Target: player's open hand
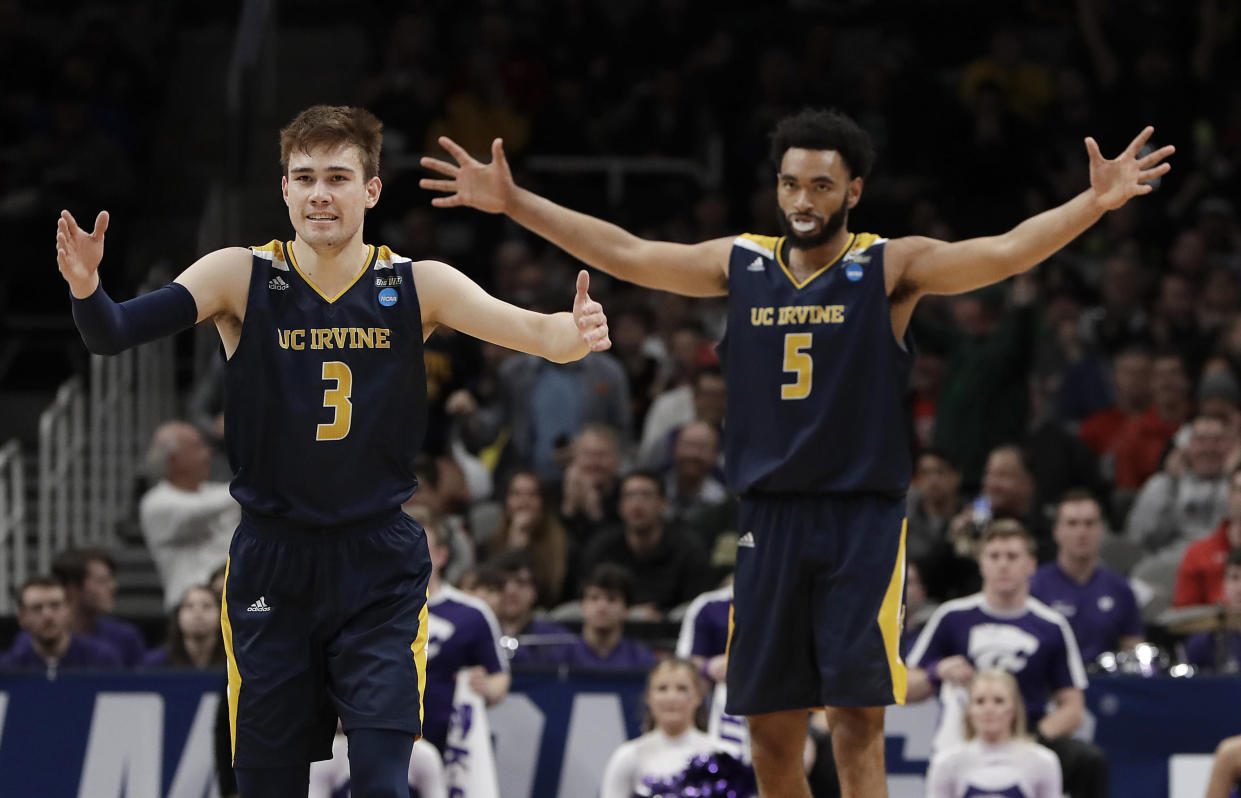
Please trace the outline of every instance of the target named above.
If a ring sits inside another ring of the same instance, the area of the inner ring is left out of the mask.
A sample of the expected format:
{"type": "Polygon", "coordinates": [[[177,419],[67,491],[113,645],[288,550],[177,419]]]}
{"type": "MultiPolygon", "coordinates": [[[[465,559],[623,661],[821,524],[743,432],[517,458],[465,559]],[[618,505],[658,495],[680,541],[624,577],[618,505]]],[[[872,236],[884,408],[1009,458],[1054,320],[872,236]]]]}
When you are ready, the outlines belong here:
{"type": "Polygon", "coordinates": [[[588,294],[589,276],[585,270],[580,270],[577,279],[576,294],[573,306],[573,317],[583,340],[592,351],[603,351],[611,347],[606,316],[600,303],[591,299],[588,294]]]}
{"type": "Polygon", "coordinates": [[[1168,145],[1143,155],[1139,153],[1153,133],[1155,128],[1147,125],[1117,158],[1109,160],[1103,157],[1095,140],[1091,136],[1084,139],[1088,154],[1091,186],[1100,205],[1107,210],[1113,210],[1120,207],[1132,197],[1149,193],[1153,190],[1151,181],[1167,173],[1172,166],[1164,161],[1175,152],[1174,146],[1168,145]]]}
{"type": "Polygon", "coordinates": [[[76,297],[83,298],[90,295],[98,284],[97,271],[103,255],[104,239],[110,218],[107,210],[98,213],[92,233],[87,234],[78,224],[69,211],[63,209],[57,223],[56,245],[57,249],[57,262],[61,273],[76,297]]]}
{"type": "Polygon", "coordinates": [[[443,175],[449,179],[422,178],[420,184],[421,188],[448,193],[448,196],[432,198],[432,204],[437,207],[470,207],[490,213],[504,213],[515,186],[504,154],[502,140],[498,138],[492,142],[492,163],[484,164],[474,158],[455,142],[446,136],[437,139],[455,160],[456,164],[428,156],[421,157],[420,163],[423,167],[443,175]]]}

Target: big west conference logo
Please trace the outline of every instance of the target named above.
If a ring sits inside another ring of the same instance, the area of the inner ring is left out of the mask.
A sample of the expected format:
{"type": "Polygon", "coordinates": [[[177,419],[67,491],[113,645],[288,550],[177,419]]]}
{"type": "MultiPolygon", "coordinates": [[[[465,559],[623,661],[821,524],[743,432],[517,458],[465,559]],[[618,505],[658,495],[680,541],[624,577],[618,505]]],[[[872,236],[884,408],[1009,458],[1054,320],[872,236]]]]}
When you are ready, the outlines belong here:
{"type": "Polygon", "coordinates": [[[1040,647],[1038,638],[1018,627],[1007,624],[980,624],[971,628],[969,637],[968,650],[969,657],[978,669],[997,667],[1013,673],[1021,672],[1025,668],[1029,657],[1040,647]]]}

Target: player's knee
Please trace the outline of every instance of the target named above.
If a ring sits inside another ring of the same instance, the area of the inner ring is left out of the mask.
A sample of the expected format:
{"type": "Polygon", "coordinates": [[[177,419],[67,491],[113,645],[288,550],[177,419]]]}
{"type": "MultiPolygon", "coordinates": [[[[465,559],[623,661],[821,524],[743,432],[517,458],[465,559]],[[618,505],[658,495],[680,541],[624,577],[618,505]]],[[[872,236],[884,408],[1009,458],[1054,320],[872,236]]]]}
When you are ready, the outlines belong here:
{"type": "Polygon", "coordinates": [[[834,736],[844,736],[865,739],[884,734],[884,707],[829,707],[826,712],[829,727],[834,736]]]}
{"type": "Polygon", "coordinates": [[[805,734],[795,734],[786,729],[781,729],[770,726],[756,728],[752,726],[750,731],[752,756],[757,764],[767,762],[780,763],[801,761],[803,755],[805,734]]]}

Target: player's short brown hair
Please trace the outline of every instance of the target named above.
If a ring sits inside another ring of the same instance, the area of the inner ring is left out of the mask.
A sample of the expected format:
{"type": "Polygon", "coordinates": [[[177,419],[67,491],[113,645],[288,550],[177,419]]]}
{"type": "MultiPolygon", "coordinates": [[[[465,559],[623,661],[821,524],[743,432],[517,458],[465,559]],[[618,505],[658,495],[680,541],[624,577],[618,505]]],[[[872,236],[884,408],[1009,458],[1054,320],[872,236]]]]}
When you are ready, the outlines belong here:
{"type": "Polygon", "coordinates": [[[308,152],[319,147],[334,148],[343,145],[353,146],[359,151],[365,179],[369,180],[378,174],[383,125],[379,119],[366,109],[353,106],[314,105],[300,112],[280,133],[280,162],[282,171],[287,175],[290,156],[295,151],[308,152]]]}
{"type": "Polygon", "coordinates": [[[978,550],[979,554],[986,545],[996,540],[1018,539],[1023,541],[1028,552],[1032,556],[1037,556],[1037,543],[1021,522],[1010,518],[1002,518],[990,521],[983,532],[980,546],[978,550]]]}

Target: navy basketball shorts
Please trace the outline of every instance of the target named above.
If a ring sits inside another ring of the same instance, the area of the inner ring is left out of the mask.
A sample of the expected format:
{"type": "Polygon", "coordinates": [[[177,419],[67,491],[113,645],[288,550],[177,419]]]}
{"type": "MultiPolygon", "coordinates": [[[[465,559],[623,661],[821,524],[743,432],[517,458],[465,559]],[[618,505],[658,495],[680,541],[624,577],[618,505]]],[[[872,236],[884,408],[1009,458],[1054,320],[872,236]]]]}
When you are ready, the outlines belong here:
{"type": "Polygon", "coordinates": [[[427,589],[431,566],[425,534],[420,524],[399,511],[361,522],[333,527],[303,527],[244,515],[231,543],[222,613],[222,627],[228,661],[228,696],[235,767],[285,767],[329,758],[338,716],[346,732],[358,728],[395,730],[421,735],[427,635],[427,589]]]}
{"type": "Polygon", "coordinates": [[[830,706],[877,706],[905,703],[906,671],[898,650],[903,617],[905,566],[905,499],[890,496],[845,494],[828,496],[748,497],[741,500],[733,611],[728,647],[726,712],[737,716],[830,706]]]}

